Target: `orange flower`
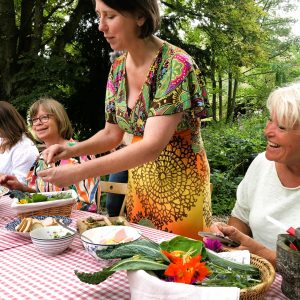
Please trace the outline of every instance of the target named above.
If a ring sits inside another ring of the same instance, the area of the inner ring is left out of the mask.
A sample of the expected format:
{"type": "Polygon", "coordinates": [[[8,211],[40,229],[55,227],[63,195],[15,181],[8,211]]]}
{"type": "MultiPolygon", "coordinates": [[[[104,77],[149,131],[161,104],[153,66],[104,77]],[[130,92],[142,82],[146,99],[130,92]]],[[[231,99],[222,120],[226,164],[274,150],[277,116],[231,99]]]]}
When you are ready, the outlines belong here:
{"type": "Polygon", "coordinates": [[[202,256],[198,255],[192,258],[190,256],[186,257],[180,257],[176,255],[171,255],[174,253],[169,253],[165,251],[162,252],[169,258],[171,262],[167,269],[165,270],[164,274],[169,277],[170,277],[176,282],[184,283],[189,284],[196,282],[201,281],[207,277],[210,273],[209,268],[205,264],[205,262],[200,262],[202,256]]]}
{"type": "Polygon", "coordinates": [[[174,251],[171,253],[168,252],[163,250],[162,252],[171,262],[177,264],[175,263],[179,263],[183,261],[182,257],[181,259],[182,254],[184,254],[181,250],[180,252],[178,251],[174,251]]]}

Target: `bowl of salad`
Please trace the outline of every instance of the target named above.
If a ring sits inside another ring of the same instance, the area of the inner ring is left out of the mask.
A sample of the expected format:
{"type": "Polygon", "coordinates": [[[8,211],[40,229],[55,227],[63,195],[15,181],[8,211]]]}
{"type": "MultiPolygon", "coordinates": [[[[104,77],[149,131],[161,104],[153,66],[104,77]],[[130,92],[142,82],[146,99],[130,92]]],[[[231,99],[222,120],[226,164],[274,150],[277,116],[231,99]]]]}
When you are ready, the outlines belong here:
{"type": "Polygon", "coordinates": [[[81,240],[86,251],[92,256],[98,260],[102,259],[97,255],[97,251],[109,248],[112,248],[118,245],[128,243],[136,240],[141,237],[141,233],[136,229],[132,227],[128,226],[117,226],[111,225],[113,226],[106,226],[93,228],[85,231],[81,234],[81,240]]]}
{"type": "Polygon", "coordinates": [[[50,226],[48,227],[41,227],[34,230],[30,232],[30,236],[33,243],[38,250],[47,255],[53,256],[61,253],[67,249],[71,245],[76,234],[75,228],[73,231],[61,226],[50,226]]]}

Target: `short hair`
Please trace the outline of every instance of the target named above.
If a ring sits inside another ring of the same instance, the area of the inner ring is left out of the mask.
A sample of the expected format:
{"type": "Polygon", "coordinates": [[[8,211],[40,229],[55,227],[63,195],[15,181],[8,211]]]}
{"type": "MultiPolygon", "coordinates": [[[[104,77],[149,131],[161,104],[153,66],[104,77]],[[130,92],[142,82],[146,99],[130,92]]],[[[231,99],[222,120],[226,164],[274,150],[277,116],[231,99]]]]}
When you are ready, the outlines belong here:
{"type": "Polygon", "coordinates": [[[137,14],[145,18],[144,24],[140,27],[140,31],[139,38],[145,38],[150,36],[156,32],[160,27],[160,22],[161,22],[159,9],[158,5],[157,0],[103,0],[101,1],[111,8],[121,13],[126,12],[133,14],[137,14]]]}
{"type": "Polygon", "coordinates": [[[2,142],[0,146],[0,151],[5,151],[10,149],[19,142],[22,138],[23,133],[27,136],[32,139],[32,137],[27,127],[25,120],[16,109],[13,105],[6,101],[0,101],[0,137],[2,138],[2,142]]]}
{"type": "Polygon", "coordinates": [[[288,129],[292,129],[296,126],[300,126],[300,83],[294,83],[287,86],[279,88],[273,91],[269,96],[267,102],[267,107],[271,115],[275,115],[279,123],[283,125],[288,129]]]}
{"type": "Polygon", "coordinates": [[[50,97],[42,97],[32,104],[28,111],[28,118],[32,119],[33,118],[38,114],[38,111],[41,106],[48,113],[53,115],[57,123],[58,127],[59,135],[64,139],[71,139],[73,134],[73,129],[69,118],[63,105],[59,102],[50,97]]]}

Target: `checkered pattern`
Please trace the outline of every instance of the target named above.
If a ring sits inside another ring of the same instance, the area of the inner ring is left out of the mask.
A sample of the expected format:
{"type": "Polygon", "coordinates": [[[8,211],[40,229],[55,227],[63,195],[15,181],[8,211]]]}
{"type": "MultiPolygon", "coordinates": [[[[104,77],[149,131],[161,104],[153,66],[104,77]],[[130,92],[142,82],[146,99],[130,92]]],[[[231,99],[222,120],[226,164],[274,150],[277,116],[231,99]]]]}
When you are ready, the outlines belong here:
{"type": "MultiPolygon", "coordinates": [[[[63,253],[57,256],[51,257],[45,255],[36,249],[30,240],[9,232],[5,232],[4,225],[16,217],[10,208],[10,201],[9,197],[2,197],[0,200],[0,291],[0,299],[20,299],[24,300],[29,299],[66,299],[79,300],[86,299],[90,300],[97,299],[108,299],[115,300],[130,299],[130,294],[129,285],[125,271],[120,271],[116,273],[104,282],[98,285],[91,285],[80,282],[74,273],[74,270],[85,272],[96,272],[105,266],[105,262],[97,261],[85,251],[79,237],[75,237],[71,247],[63,253]]],[[[141,230],[144,236],[158,242],[172,238],[174,235],[169,233],[133,224],[133,226],[141,230]]],[[[283,300],[288,299],[282,295],[280,287],[281,281],[281,277],[277,275],[273,285],[266,295],[265,299],[269,300],[274,299],[283,300]]],[[[73,211],[72,216],[73,222],[71,226],[75,226],[76,219],[93,214],[81,211],[73,211]]]]}

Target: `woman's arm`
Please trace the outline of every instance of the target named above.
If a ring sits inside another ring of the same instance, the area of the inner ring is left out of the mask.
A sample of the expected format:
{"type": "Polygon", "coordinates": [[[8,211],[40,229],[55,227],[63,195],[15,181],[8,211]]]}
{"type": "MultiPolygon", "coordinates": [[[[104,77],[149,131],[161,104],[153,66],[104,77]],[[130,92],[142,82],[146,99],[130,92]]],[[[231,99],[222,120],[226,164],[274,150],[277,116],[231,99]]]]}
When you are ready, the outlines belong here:
{"type": "MultiPolygon", "coordinates": [[[[81,166],[89,177],[97,176],[100,169],[102,174],[107,174],[125,170],[135,167],[156,159],[169,142],[174,134],[176,128],[182,117],[182,113],[169,116],[160,116],[152,117],[148,119],[145,127],[144,136],[142,140],[127,146],[110,154],[97,159],[99,162],[92,167],[85,165],[81,166]]],[[[93,165],[91,161],[89,165],[93,165]]]]}
{"type": "Polygon", "coordinates": [[[91,154],[100,154],[109,151],[119,145],[122,140],[124,133],[117,124],[113,124],[106,122],[105,128],[96,133],[95,135],[88,139],[84,141],[78,143],[73,146],[61,145],[56,144],[49,147],[43,151],[43,157],[48,164],[53,163],[56,161],[63,159],[67,159],[73,157],[91,154]]]}
{"type": "Polygon", "coordinates": [[[249,226],[245,223],[239,219],[231,216],[228,221],[228,225],[234,226],[236,228],[243,233],[251,237],[252,237],[252,232],[249,226]]]}
{"type": "Polygon", "coordinates": [[[171,139],[182,117],[183,112],[168,116],[157,116],[149,118],[146,123],[143,139],[135,143],[129,145],[124,148],[85,163],[70,167],[70,166],[49,169],[38,172],[44,181],[48,181],[59,186],[67,186],[75,182],[78,182],[86,178],[98,176],[117,172],[129,169],[143,164],[147,162],[155,160],[171,139]]]}

